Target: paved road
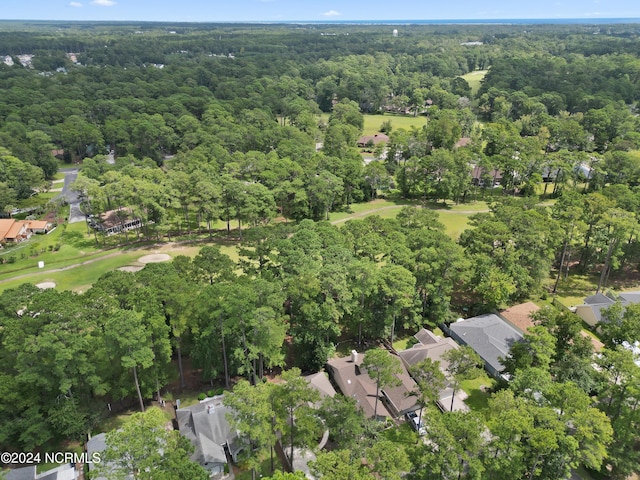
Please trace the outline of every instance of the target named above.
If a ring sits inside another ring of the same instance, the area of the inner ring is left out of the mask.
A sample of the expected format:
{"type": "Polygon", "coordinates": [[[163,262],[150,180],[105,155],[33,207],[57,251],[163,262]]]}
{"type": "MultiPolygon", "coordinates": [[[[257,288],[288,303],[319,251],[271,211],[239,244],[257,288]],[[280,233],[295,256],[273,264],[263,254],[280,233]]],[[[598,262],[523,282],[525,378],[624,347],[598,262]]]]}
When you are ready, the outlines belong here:
{"type": "Polygon", "coordinates": [[[59,170],[65,174],[64,183],[60,196],[63,196],[70,206],[70,211],[68,219],[69,223],[83,222],[87,220],[80,208],[80,204],[78,194],[70,189],[71,184],[76,180],[78,173],[78,167],[70,167],[59,170]]]}

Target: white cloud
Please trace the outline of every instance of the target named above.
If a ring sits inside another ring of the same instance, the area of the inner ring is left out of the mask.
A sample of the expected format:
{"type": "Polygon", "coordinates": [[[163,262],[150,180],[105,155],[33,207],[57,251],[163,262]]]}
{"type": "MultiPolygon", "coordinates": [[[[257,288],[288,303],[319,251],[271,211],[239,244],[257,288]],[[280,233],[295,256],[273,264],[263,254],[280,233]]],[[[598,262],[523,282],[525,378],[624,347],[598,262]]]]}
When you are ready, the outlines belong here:
{"type": "Polygon", "coordinates": [[[91,5],[97,6],[106,7],[112,6],[116,4],[116,2],[112,0],[93,0],[92,2],[91,0],[91,5]]]}
{"type": "Polygon", "coordinates": [[[80,8],[83,7],[83,4],[78,2],[72,1],[68,4],[68,6],[76,8],[80,8]]]}
{"type": "Polygon", "coordinates": [[[335,10],[332,10],[325,12],[321,15],[328,17],[340,16],[341,14],[341,13],[335,10]]]}

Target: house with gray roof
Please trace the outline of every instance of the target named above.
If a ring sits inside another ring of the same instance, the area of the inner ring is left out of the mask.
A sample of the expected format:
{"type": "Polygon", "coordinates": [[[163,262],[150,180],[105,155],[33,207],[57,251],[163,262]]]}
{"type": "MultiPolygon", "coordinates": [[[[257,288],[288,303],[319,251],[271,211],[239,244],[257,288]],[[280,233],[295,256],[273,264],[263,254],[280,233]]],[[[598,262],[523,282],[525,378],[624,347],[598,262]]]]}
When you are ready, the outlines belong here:
{"type": "MultiPolygon", "coordinates": [[[[448,375],[447,371],[448,363],[444,356],[447,351],[458,348],[458,344],[452,338],[443,338],[426,329],[422,329],[413,336],[419,341],[411,348],[398,352],[398,355],[402,361],[406,369],[410,371],[412,367],[428,358],[435,362],[439,362],[439,368],[446,377],[448,375]]],[[[452,411],[452,401],[453,389],[447,382],[447,386],[440,393],[437,402],[438,407],[444,411],[452,411]]],[[[468,395],[460,388],[455,394],[453,401],[453,411],[469,411],[468,407],[464,402],[468,395]]]]}
{"type": "Polygon", "coordinates": [[[226,415],[232,413],[231,409],[223,404],[223,394],[205,400],[193,406],[177,409],[176,413],[177,421],[180,433],[191,441],[195,448],[191,460],[200,464],[212,474],[223,474],[229,457],[235,462],[244,445],[238,437],[237,432],[231,428],[226,415]]]}
{"type": "Polygon", "coordinates": [[[640,303],[640,292],[623,292],[617,295],[611,292],[605,294],[599,293],[585,298],[584,303],[575,307],[576,314],[590,326],[594,327],[602,321],[603,312],[618,301],[623,307],[630,304],[640,303]]]}
{"type": "MultiPolygon", "coordinates": [[[[106,450],[107,446],[105,433],[101,433],[91,437],[88,441],[86,445],[86,449],[89,456],[92,457],[94,453],[100,454],[106,450]]],[[[107,480],[107,478],[103,476],[91,476],[91,480],[107,480]]],[[[93,463],[89,463],[88,466],[90,472],[96,469],[97,465],[93,463]]],[[[127,475],[126,480],[133,480],[133,475],[127,475]]],[[[102,466],[104,468],[106,467],[102,466]]]]}
{"type": "Polygon", "coordinates": [[[459,320],[449,325],[447,329],[451,337],[461,345],[468,345],[483,359],[487,372],[496,378],[500,378],[504,367],[500,359],[506,357],[509,353],[512,344],[523,339],[522,334],[496,314],[485,314],[464,320],[459,320]]]}
{"type": "Polygon", "coordinates": [[[80,478],[80,471],[76,470],[75,465],[71,464],[64,464],[54,468],[38,474],[35,465],[9,470],[6,474],[6,480],[76,480],[80,478]]]}

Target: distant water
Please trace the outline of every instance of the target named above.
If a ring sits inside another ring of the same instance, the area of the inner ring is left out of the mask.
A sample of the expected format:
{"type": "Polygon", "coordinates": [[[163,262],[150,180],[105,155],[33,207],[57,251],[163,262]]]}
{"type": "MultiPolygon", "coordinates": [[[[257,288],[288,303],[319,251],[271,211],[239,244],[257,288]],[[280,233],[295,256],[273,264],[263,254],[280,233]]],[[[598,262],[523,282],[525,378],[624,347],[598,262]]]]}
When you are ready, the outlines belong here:
{"type": "Polygon", "coordinates": [[[466,25],[529,25],[534,24],[538,25],[549,24],[625,24],[640,23],[640,18],[552,18],[548,19],[465,19],[403,20],[333,20],[311,21],[298,21],[264,22],[265,23],[308,24],[362,25],[449,25],[453,24],[466,25]]]}

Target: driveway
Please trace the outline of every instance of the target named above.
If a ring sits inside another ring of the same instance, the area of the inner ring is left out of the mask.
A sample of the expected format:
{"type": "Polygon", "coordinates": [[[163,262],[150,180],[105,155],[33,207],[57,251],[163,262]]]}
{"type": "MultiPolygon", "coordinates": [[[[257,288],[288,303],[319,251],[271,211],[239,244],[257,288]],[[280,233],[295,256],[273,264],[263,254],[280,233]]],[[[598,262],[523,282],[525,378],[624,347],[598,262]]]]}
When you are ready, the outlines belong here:
{"type": "Polygon", "coordinates": [[[80,202],[77,193],[72,191],[70,187],[73,182],[77,179],[78,171],[78,167],[70,167],[61,169],[59,171],[65,174],[64,185],[60,194],[57,198],[61,196],[64,197],[67,202],[70,206],[70,212],[68,218],[68,223],[86,222],[86,218],[80,207],[80,202]]]}

